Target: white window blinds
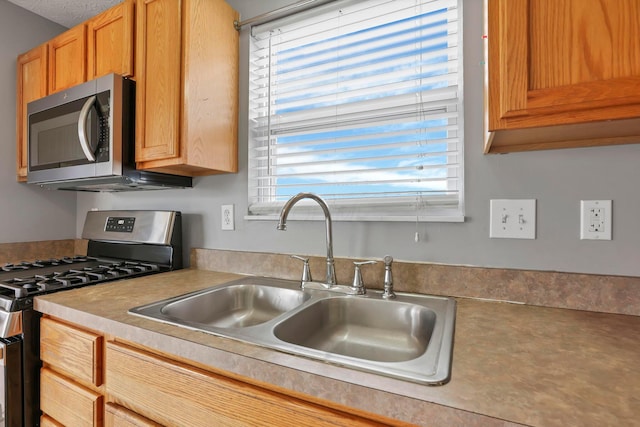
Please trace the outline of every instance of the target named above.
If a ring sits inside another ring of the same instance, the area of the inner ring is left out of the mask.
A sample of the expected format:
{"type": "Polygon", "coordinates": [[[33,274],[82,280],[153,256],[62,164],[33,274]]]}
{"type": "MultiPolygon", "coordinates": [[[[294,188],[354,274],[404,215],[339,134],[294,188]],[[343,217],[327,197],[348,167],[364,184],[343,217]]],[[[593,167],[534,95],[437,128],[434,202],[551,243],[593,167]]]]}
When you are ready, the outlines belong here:
{"type": "Polygon", "coordinates": [[[334,219],[373,220],[430,220],[461,221],[463,217],[462,71],[460,21],[462,0],[363,0],[336,2],[271,23],[252,28],[250,60],[249,115],[249,215],[273,217],[290,197],[300,192],[314,192],[328,201],[334,219]]]}

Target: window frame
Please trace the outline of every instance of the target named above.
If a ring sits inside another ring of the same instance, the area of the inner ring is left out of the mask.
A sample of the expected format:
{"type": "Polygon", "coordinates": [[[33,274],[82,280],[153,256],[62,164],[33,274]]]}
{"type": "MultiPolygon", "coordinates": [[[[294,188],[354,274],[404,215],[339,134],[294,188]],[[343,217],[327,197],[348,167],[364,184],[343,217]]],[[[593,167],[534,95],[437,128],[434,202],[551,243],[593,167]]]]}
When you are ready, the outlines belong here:
{"type": "MultiPolygon", "coordinates": [[[[465,218],[464,201],[464,126],[463,75],[464,68],[462,51],[463,47],[462,21],[463,17],[463,0],[454,0],[457,4],[457,18],[458,26],[457,59],[458,63],[457,74],[457,138],[460,142],[456,153],[460,164],[457,171],[457,183],[458,193],[455,199],[450,196],[413,196],[390,203],[386,201],[381,202],[366,198],[346,201],[339,199],[325,199],[331,210],[333,219],[339,221],[380,221],[429,222],[463,222],[465,218]],[[367,211],[366,215],[361,213],[367,211]]],[[[244,219],[255,220],[273,220],[278,218],[279,212],[286,200],[263,202],[257,205],[251,201],[256,191],[255,169],[252,164],[251,153],[252,148],[251,111],[249,111],[249,135],[248,212],[244,219]]],[[[291,214],[291,219],[312,220],[320,220],[325,218],[319,214],[316,204],[303,200],[291,214]]],[[[299,18],[318,13],[317,9],[325,10],[338,7],[334,3],[318,7],[310,11],[306,11],[266,24],[270,28],[274,28],[279,22],[294,22],[299,18]]],[[[251,100],[249,100],[249,109],[251,109],[251,100]]],[[[308,192],[315,192],[311,188],[308,192]]],[[[248,96],[251,97],[251,89],[248,96]]]]}

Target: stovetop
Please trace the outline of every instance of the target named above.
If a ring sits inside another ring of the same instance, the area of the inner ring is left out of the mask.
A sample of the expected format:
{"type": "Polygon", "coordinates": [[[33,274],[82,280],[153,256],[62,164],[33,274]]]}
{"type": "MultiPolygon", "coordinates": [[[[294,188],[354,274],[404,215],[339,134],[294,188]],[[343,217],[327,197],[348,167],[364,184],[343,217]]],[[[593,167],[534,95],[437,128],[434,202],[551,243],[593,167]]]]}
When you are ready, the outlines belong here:
{"type": "Polygon", "coordinates": [[[33,304],[33,297],[63,290],[182,268],[181,223],[181,212],[173,211],[108,210],[110,211],[88,211],[81,238],[88,240],[86,256],[56,258],[0,265],[0,332],[8,313],[31,308],[33,304]]]}
{"type": "Polygon", "coordinates": [[[31,305],[33,297],[65,289],[78,287],[120,279],[135,277],[170,270],[169,266],[146,262],[85,256],[75,256],[56,259],[38,260],[31,262],[24,262],[13,264],[6,264],[0,267],[0,307],[8,311],[20,310],[31,305]]]}

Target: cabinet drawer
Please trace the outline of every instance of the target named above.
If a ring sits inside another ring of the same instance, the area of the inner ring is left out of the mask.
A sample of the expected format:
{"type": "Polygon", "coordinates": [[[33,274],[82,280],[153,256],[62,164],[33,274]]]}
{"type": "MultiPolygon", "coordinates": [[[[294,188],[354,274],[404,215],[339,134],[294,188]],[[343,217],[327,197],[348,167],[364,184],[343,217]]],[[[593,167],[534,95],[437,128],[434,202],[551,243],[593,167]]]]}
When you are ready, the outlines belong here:
{"type": "Polygon", "coordinates": [[[105,427],[162,427],[162,426],[134,412],[113,403],[107,403],[105,407],[105,427]]]}
{"type": "Polygon", "coordinates": [[[103,416],[103,397],[99,394],[87,389],[76,383],[44,367],[41,371],[41,410],[46,414],[54,419],[58,422],[64,425],[77,427],[86,426],[102,426],[103,416]]]}
{"type": "Polygon", "coordinates": [[[102,385],[102,374],[103,340],[102,336],[47,318],[42,318],[40,323],[41,327],[40,355],[41,359],[59,371],[67,374],[75,379],[97,386],[102,385]]]}
{"type": "Polygon", "coordinates": [[[106,346],[106,385],[109,398],[125,404],[138,413],[169,426],[209,427],[213,425],[236,425],[269,426],[277,425],[300,426],[306,425],[321,426],[360,426],[387,425],[351,414],[309,402],[219,375],[118,343],[108,342],[106,346]]]}
{"type": "Polygon", "coordinates": [[[40,427],[63,427],[65,426],[61,424],[56,421],[50,417],[46,415],[42,415],[41,419],[40,420],[40,427]]]}

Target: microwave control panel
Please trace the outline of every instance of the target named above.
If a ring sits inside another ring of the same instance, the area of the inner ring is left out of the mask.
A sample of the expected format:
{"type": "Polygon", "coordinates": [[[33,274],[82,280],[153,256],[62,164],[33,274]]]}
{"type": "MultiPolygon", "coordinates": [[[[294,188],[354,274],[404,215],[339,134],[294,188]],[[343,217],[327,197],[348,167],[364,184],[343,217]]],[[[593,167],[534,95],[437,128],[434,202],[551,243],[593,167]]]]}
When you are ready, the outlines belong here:
{"type": "Polygon", "coordinates": [[[110,126],[109,122],[110,118],[109,100],[110,102],[109,92],[108,91],[97,94],[96,113],[95,120],[97,120],[97,135],[94,136],[97,138],[96,151],[97,163],[104,162],[108,162],[110,159],[109,147],[110,147],[110,126]]]}

